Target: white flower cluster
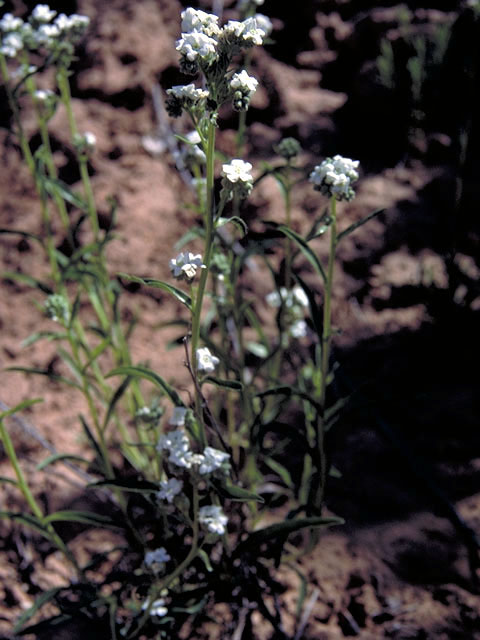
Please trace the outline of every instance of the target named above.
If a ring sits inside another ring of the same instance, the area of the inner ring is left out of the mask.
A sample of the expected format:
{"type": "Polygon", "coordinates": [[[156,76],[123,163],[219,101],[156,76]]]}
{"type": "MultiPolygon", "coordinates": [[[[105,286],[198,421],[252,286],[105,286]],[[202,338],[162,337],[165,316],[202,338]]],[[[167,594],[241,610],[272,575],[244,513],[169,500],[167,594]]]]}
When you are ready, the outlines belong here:
{"type": "Polygon", "coordinates": [[[169,265],[171,271],[174,277],[178,279],[183,279],[190,283],[194,278],[198,269],[202,269],[206,268],[202,261],[202,256],[199,254],[195,255],[190,252],[182,252],[174,258],[170,260],[169,265]]]}
{"type": "Polygon", "coordinates": [[[274,291],[266,295],[266,300],[269,305],[275,308],[279,308],[283,305],[285,309],[287,318],[290,324],[289,328],[289,332],[292,337],[297,338],[305,337],[308,332],[308,328],[304,318],[304,310],[309,304],[308,299],[303,289],[299,286],[296,286],[289,290],[282,286],[278,291],[274,291]]]}
{"type": "Polygon", "coordinates": [[[251,163],[238,159],[233,159],[230,163],[222,165],[222,195],[227,199],[232,199],[236,195],[241,198],[246,198],[250,193],[253,187],[253,178],[250,172],[252,168],[251,163]]]}
{"type": "Polygon", "coordinates": [[[351,201],[356,194],[350,185],[358,179],[359,175],[357,169],[359,165],[359,161],[354,161],[336,154],[333,158],[328,158],[314,168],[310,175],[309,180],[314,184],[314,189],[319,191],[329,197],[334,197],[338,200],[344,200],[351,201]]]}
{"type": "Polygon", "coordinates": [[[91,132],[85,132],[82,134],[76,134],[74,137],[73,143],[77,151],[81,155],[89,155],[95,151],[97,140],[95,135],[91,132]]]}
{"type": "Polygon", "coordinates": [[[64,52],[73,53],[73,47],[84,34],[89,24],[89,18],[83,15],[75,14],[68,16],[62,13],[57,16],[57,12],[45,4],[39,4],[33,10],[27,22],[9,13],[5,14],[0,21],[0,34],[1,38],[0,53],[7,57],[15,58],[25,49],[34,50],[45,49],[47,54],[58,53],[60,50],[64,52]]]}
{"type": "Polygon", "coordinates": [[[229,21],[222,29],[218,25],[218,16],[188,7],[181,15],[182,19],[182,30],[181,37],[176,44],[176,49],[180,53],[182,70],[187,73],[195,74],[200,66],[204,71],[227,52],[231,55],[237,51],[229,50],[232,46],[240,49],[262,44],[263,40],[266,36],[266,31],[261,29],[254,18],[248,18],[242,22],[236,21],[229,21]]]}
{"type": "MultiPolygon", "coordinates": [[[[200,475],[207,475],[213,473],[218,470],[228,471],[229,465],[228,461],[230,457],[228,453],[207,446],[201,454],[197,454],[191,451],[189,439],[186,433],[181,428],[160,436],[156,449],[159,451],[169,451],[168,461],[175,466],[186,469],[196,469],[200,475]]],[[[182,486],[176,481],[169,480],[161,483],[161,488],[156,497],[172,502],[174,497],[180,493],[182,486]]]]}
{"type": "Polygon", "coordinates": [[[197,89],[193,83],[186,85],[177,85],[167,90],[168,97],[166,103],[166,109],[170,116],[175,117],[179,117],[182,113],[182,109],[191,110],[195,110],[202,107],[205,101],[209,96],[209,91],[202,89],[197,89]]]}
{"type": "Polygon", "coordinates": [[[211,505],[207,505],[199,508],[199,522],[205,526],[209,532],[219,535],[223,535],[226,530],[226,526],[228,522],[228,518],[223,512],[221,506],[211,505]]]}
{"type": "Polygon", "coordinates": [[[251,98],[258,85],[258,81],[253,77],[248,75],[245,69],[238,73],[234,73],[230,81],[230,85],[233,95],[233,106],[236,111],[244,111],[248,109],[251,98]]]}

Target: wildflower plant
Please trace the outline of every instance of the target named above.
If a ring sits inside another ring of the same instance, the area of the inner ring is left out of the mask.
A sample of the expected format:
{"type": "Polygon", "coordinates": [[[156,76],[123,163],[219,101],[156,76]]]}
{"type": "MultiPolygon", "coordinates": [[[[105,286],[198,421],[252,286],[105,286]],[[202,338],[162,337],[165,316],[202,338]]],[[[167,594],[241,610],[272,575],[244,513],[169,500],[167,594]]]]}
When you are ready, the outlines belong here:
{"type": "MultiPolygon", "coordinates": [[[[42,244],[50,265],[50,281],[31,280],[45,298],[42,311],[53,322],[51,330],[30,336],[29,344],[42,339],[54,340],[72,376],[55,377],[83,396],[86,409],[79,425],[94,457],[86,460],[94,475],[88,489],[108,492],[111,515],[74,511],[44,513],[25,478],[6,427],[8,417],[29,405],[30,400],[0,415],[0,436],[30,513],[0,512],[36,530],[62,552],[72,569],[72,589],[81,592],[86,613],[108,623],[112,636],[176,638],[188,618],[197,615],[211,599],[240,604],[246,587],[264,616],[276,629],[280,624],[278,611],[272,614],[263,599],[275,593],[275,582],[261,548],[266,542],[280,559],[286,538],[292,533],[340,523],[342,519],[324,513],[324,494],[329,469],[324,435],[338,417],[339,403],[331,405],[328,390],[333,375],[330,356],[332,339],[331,309],[335,254],[339,242],[360,224],[337,232],[337,202],[352,200],[360,163],[337,155],[316,166],[309,176],[314,189],[329,200],[329,208],[303,237],[291,228],[291,193],[306,169],[299,165],[300,143],[289,137],[276,148],[280,161],[274,166],[255,167],[242,157],[226,158],[221,167],[216,165],[216,134],[222,105],[229,102],[239,115],[239,139],[243,139],[244,116],[259,82],[240,63],[270,35],[271,23],[256,13],[259,0],[237,3],[242,19],[221,24],[217,16],[189,7],[181,13],[181,35],[176,44],[181,71],[195,80],[167,90],[166,109],[172,118],[187,117],[192,131],[180,137],[185,146],[180,159],[198,185],[200,226],[185,236],[204,243],[200,254],[186,248],[169,258],[170,282],[124,274],[110,277],[104,249],[113,238],[113,227],[101,230],[87,164],[97,142],[93,133],[78,131],[71,104],[69,76],[76,45],[84,35],[89,21],[85,16],[58,14],[46,5],[38,5],[25,21],[7,12],[0,21],[0,69],[20,146],[39,198],[46,239],[42,244]],[[134,361],[127,342],[131,329],[121,322],[118,278],[162,289],[183,305],[185,317],[175,323],[182,327],[183,361],[191,377],[191,389],[182,394],[158,372],[134,361]],[[126,571],[118,570],[107,589],[89,583],[86,566],[82,566],[51,523],[64,520],[121,530],[129,543],[122,553],[126,571]],[[285,198],[285,224],[265,222],[263,238],[250,242],[240,205],[266,176],[275,176],[285,198]],[[76,192],[59,180],[50,145],[49,122],[57,108],[66,109],[71,143],[80,171],[82,189],[76,192]],[[273,282],[266,299],[254,300],[242,291],[241,281],[252,257],[263,263],[273,282]],[[258,526],[270,498],[265,485],[277,487],[276,492],[290,503],[288,516],[269,526],[258,526]],[[20,100],[28,100],[36,116],[42,144],[33,154],[22,123],[20,100]],[[323,290],[321,306],[316,291],[303,280],[295,266],[302,255],[309,261],[323,290]],[[331,236],[328,263],[325,269],[309,242],[325,234],[331,236]],[[281,416],[295,412],[304,422],[283,438],[276,431],[281,416]],[[60,253],[53,241],[50,223],[58,215],[70,252],[60,253]],[[273,337],[262,325],[260,309],[267,304],[275,315],[277,332],[273,337]],[[80,215],[78,224],[88,226],[87,243],[80,245],[71,219],[73,207],[80,215]],[[37,88],[37,76],[52,66],[54,85],[48,90],[37,88]],[[306,356],[293,377],[287,363],[292,350],[306,356]],[[301,473],[286,460],[285,449],[301,451],[301,473]],[[158,394],[149,404],[145,397],[144,383],[153,384],[158,394]],[[272,232],[283,260],[271,261],[272,232]],[[121,452],[121,464],[111,453],[114,446],[121,452]],[[299,348],[301,340],[308,340],[308,348],[299,348]]],[[[29,620],[50,599],[62,611],[62,589],[53,589],[21,617],[17,631],[36,633],[29,620]]],[[[23,373],[51,375],[46,371],[18,367],[23,373]]],[[[42,466],[58,463],[63,456],[52,456],[42,466]]]]}

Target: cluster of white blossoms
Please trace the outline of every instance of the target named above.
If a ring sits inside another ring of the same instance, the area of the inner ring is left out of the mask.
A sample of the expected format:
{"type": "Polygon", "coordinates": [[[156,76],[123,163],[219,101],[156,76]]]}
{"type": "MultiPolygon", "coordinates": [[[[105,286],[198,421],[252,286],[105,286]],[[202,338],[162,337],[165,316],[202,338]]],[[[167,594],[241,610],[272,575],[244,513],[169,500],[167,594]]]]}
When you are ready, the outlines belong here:
{"type": "Polygon", "coordinates": [[[64,326],[68,326],[70,319],[70,308],[69,303],[66,297],[60,294],[50,294],[47,298],[44,304],[44,309],[47,316],[52,320],[59,323],[64,326]]]}
{"type": "MultiPolygon", "coordinates": [[[[168,461],[176,467],[196,470],[201,475],[205,476],[213,473],[217,471],[228,472],[229,468],[229,454],[211,447],[206,447],[202,454],[195,453],[191,450],[188,435],[181,428],[162,435],[161,435],[156,447],[157,451],[168,451],[168,461]]],[[[182,487],[178,483],[168,480],[161,484],[161,489],[157,493],[157,497],[171,502],[175,496],[180,492],[182,487]]]]}
{"type": "Polygon", "coordinates": [[[199,508],[199,522],[205,526],[209,532],[219,535],[223,535],[226,530],[226,526],[228,522],[228,518],[223,512],[221,506],[211,505],[207,505],[199,508]]]}
{"type": "Polygon", "coordinates": [[[177,85],[167,90],[166,110],[171,117],[180,117],[184,109],[191,112],[202,111],[205,105],[205,101],[209,96],[209,91],[195,87],[194,83],[190,83],[186,85],[177,85]]]}
{"type": "Polygon", "coordinates": [[[240,159],[234,159],[229,163],[222,165],[222,197],[228,200],[236,196],[240,198],[247,198],[253,187],[253,178],[250,172],[252,168],[252,164],[240,159]]]}
{"type": "Polygon", "coordinates": [[[305,337],[308,333],[308,329],[307,324],[304,319],[305,309],[309,304],[308,299],[303,289],[298,285],[289,290],[283,286],[277,291],[270,292],[266,297],[266,302],[271,306],[275,308],[279,308],[283,305],[285,312],[285,316],[289,325],[289,332],[292,337],[297,338],[305,337]]]}
{"type": "Polygon", "coordinates": [[[258,85],[258,81],[253,77],[248,75],[245,69],[238,73],[234,73],[230,81],[230,87],[233,93],[233,106],[236,111],[244,111],[248,109],[251,98],[258,85]]]}
{"type": "MultiPolygon", "coordinates": [[[[176,48],[180,55],[180,68],[183,73],[194,75],[201,70],[205,75],[208,99],[210,108],[214,110],[229,98],[233,98],[235,107],[239,110],[248,108],[249,100],[256,86],[256,81],[249,78],[245,84],[245,75],[240,74],[241,80],[237,81],[237,86],[230,86],[227,74],[232,58],[243,50],[261,44],[271,30],[271,23],[264,15],[260,18],[249,17],[242,21],[229,20],[223,27],[218,26],[218,16],[196,9],[188,8],[182,12],[181,38],[176,42],[176,48]]],[[[197,103],[188,102],[188,98],[178,86],[168,91],[167,110],[172,117],[179,117],[184,109],[193,111],[197,103]]]]}
{"type": "Polygon", "coordinates": [[[71,56],[73,52],[73,47],[84,34],[89,24],[89,18],[83,15],[75,14],[68,16],[62,13],[59,15],[46,4],[39,4],[33,10],[27,21],[8,13],[4,14],[0,22],[0,54],[10,58],[16,58],[24,51],[44,51],[48,55],[58,59],[62,54],[71,56]]]}
{"type": "Polygon", "coordinates": [[[97,141],[95,134],[91,132],[83,132],[85,133],[75,135],[73,141],[74,146],[76,150],[79,155],[89,155],[94,152],[96,147],[97,141]]]}
{"type": "Polygon", "coordinates": [[[169,267],[174,277],[178,279],[183,279],[190,283],[194,278],[198,269],[203,269],[207,267],[203,263],[202,256],[199,254],[194,254],[190,252],[182,252],[169,261],[169,267]]]}
{"type": "Polygon", "coordinates": [[[359,165],[359,161],[355,161],[336,154],[333,158],[328,158],[314,168],[310,175],[309,180],[314,184],[314,189],[329,197],[334,197],[338,200],[342,200],[351,201],[355,195],[355,192],[352,187],[352,183],[358,180],[359,175],[357,169],[359,165]]]}

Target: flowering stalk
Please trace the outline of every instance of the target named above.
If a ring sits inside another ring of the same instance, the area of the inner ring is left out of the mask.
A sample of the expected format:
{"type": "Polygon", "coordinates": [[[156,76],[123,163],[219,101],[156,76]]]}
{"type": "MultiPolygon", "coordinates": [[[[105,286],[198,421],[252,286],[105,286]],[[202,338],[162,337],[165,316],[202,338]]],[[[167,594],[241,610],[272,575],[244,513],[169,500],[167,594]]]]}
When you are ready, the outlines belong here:
{"type": "MultiPolygon", "coordinates": [[[[88,172],[88,162],[86,154],[82,152],[77,152],[77,157],[81,177],[85,192],[85,196],[87,201],[87,209],[94,233],[95,241],[98,241],[99,227],[98,216],[90,179],[88,172]]],[[[60,64],[57,74],[57,81],[61,96],[67,112],[67,116],[71,135],[74,143],[78,137],[78,132],[72,108],[70,87],[68,77],[68,69],[64,66],[60,64]]]]}
{"type": "MultiPolygon", "coordinates": [[[[206,205],[204,218],[205,230],[205,241],[203,257],[205,267],[202,271],[194,304],[192,323],[191,358],[194,375],[198,374],[197,352],[200,333],[201,314],[204,295],[209,272],[212,254],[214,233],[214,179],[215,157],[215,120],[213,116],[210,119],[208,129],[206,171],[206,205]]],[[[200,394],[196,388],[195,395],[195,404],[201,427],[201,445],[206,446],[206,438],[203,425],[200,394]]]]}
{"type": "Polygon", "coordinates": [[[326,460],[324,444],[325,432],[326,393],[328,384],[331,341],[332,332],[331,325],[331,305],[332,289],[337,241],[336,214],[336,199],[333,195],[330,200],[331,222],[329,227],[330,237],[330,243],[328,263],[324,293],[323,318],[320,376],[320,402],[323,414],[318,417],[317,426],[317,448],[319,456],[319,463],[320,467],[319,472],[320,480],[315,505],[319,509],[321,509],[325,487],[326,479],[326,460]]]}

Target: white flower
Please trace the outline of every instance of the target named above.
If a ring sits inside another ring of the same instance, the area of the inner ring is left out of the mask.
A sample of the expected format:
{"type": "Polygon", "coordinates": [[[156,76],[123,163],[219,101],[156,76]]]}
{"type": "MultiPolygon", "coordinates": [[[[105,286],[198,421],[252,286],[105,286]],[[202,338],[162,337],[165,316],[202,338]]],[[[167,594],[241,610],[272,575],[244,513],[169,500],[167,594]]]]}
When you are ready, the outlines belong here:
{"type": "Polygon", "coordinates": [[[270,19],[265,14],[255,13],[255,19],[257,24],[257,28],[264,32],[265,36],[269,36],[273,30],[273,25],[270,19]]]}
{"type": "Polygon", "coordinates": [[[314,168],[310,175],[309,179],[313,184],[315,189],[320,191],[329,197],[334,197],[338,200],[350,200],[354,197],[355,193],[350,184],[358,180],[359,175],[357,169],[360,161],[356,161],[337,155],[332,158],[328,158],[314,168]]]}
{"type": "Polygon", "coordinates": [[[183,487],[183,482],[174,478],[170,478],[169,480],[161,481],[160,484],[161,488],[156,494],[157,500],[165,500],[171,504],[176,496],[182,491],[183,487]]]}
{"type": "Polygon", "coordinates": [[[7,33],[19,30],[22,26],[24,24],[22,19],[18,17],[13,16],[13,14],[9,13],[5,13],[0,22],[0,32],[7,33]]]}
{"type": "Polygon", "coordinates": [[[175,278],[184,278],[188,281],[191,281],[195,277],[197,270],[206,268],[202,261],[202,256],[199,254],[195,255],[190,252],[182,252],[176,256],[176,258],[171,259],[169,263],[170,270],[175,278]]]}
{"type": "Polygon", "coordinates": [[[260,29],[254,17],[251,17],[241,22],[237,21],[231,20],[224,26],[220,34],[221,37],[230,42],[232,41],[241,46],[248,47],[255,45],[261,45],[266,34],[262,29],[260,29]]]}
{"type": "Polygon", "coordinates": [[[34,93],[35,98],[40,102],[44,102],[56,95],[53,91],[46,89],[48,90],[36,90],[34,93]]]}
{"type": "Polygon", "coordinates": [[[146,566],[149,567],[155,564],[157,565],[161,565],[167,562],[171,559],[171,557],[163,546],[154,550],[146,552],[144,560],[146,566]]]}
{"type": "Polygon", "coordinates": [[[95,135],[91,132],[85,132],[84,135],[84,140],[87,147],[92,150],[95,148],[97,140],[95,135]]]}
{"type": "Polygon", "coordinates": [[[74,14],[67,16],[63,13],[58,15],[54,22],[60,31],[62,35],[79,36],[83,35],[89,24],[90,20],[87,16],[76,14],[74,14]]]}
{"type": "Polygon", "coordinates": [[[307,307],[309,306],[309,301],[307,296],[303,288],[299,286],[294,286],[291,292],[291,293],[296,303],[302,306],[307,307]]]}
{"type": "Polygon", "coordinates": [[[221,506],[210,505],[199,508],[199,521],[206,526],[209,532],[221,535],[225,533],[225,529],[228,519],[223,512],[221,506]]]}
{"type": "Polygon", "coordinates": [[[0,48],[0,52],[5,56],[11,58],[16,57],[19,52],[23,49],[23,42],[21,37],[16,33],[11,32],[7,34],[3,39],[2,44],[0,48]]]}
{"type": "Polygon", "coordinates": [[[199,371],[203,371],[208,373],[212,373],[220,362],[218,358],[211,354],[210,350],[206,347],[198,348],[196,351],[197,366],[199,371]]]}
{"type": "Polygon", "coordinates": [[[193,83],[186,85],[177,85],[167,90],[167,94],[170,94],[177,98],[182,100],[185,99],[193,101],[191,102],[196,102],[202,99],[208,98],[209,94],[208,90],[197,89],[193,83]]]}
{"type": "Polygon", "coordinates": [[[266,295],[266,300],[269,305],[275,308],[279,308],[283,300],[286,307],[291,309],[298,305],[305,307],[308,307],[309,303],[308,298],[303,289],[299,286],[295,286],[292,290],[288,291],[285,287],[280,287],[279,291],[274,291],[266,295]]]}
{"type": "Polygon", "coordinates": [[[224,463],[230,458],[229,454],[211,447],[206,447],[203,453],[204,460],[203,461],[199,468],[199,473],[203,475],[211,473],[216,470],[221,468],[224,463]]]}
{"type": "Polygon", "coordinates": [[[188,8],[181,13],[182,21],[181,30],[182,28],[182,34],[194,32],[194,31],[203,33],[209,36],[214,36],[219,32],[218,21],[218,16],[199,10],[188,8]]]}
{"type": "Polygon", "coordinates": [[[291,336],[295,338],[300,338],[308,336],[308,327],[305,321],[301,319],[294,322],[294,324],[290,327],[289,331],[291,336]]]}
{"type": "Polygon", "coordinates": [[[178,163],[180,159],[184,164],[188,164],[191,161],[202,164],[206,162],[206,156],[203,150],[198,146],[201,142],[201,138],[197,131],[192,131],[184,137],[190,142],[180,151],[174,151],[173,155],[178,163]]]}
{"type": "Polygon", "coordinates": [[[179,406],[175,407],[172,415],[169,421],[170,425],[179,427],[184,426],[185,422],[185,417],[188,410],[184,407],[179,406]]]}
{"type": "Polygon", "coordinates": [[[230,183],[235,184],[239,182],[244,183],[250,183],[253,179],[250,173],[252,166],[251,164],[240,159],[234,159],[228,164],[222,164],[222,176],[226,178],[230,183]]]}
{"type": "Polygon", "coordinates": [[[201,32],[194,31],[190,33],[182,33],[182,37],[176,43],[176,49],[182,55],[190,62],[196,61],[198,58],[206,64],[210,64],[216,59],[217,55],[216,49],[217,43],[214,39],[201,32]]]}
{"type": "Polygon", "coordinates": [[[258,85],[258,81],[253,77],[248,75],[247,71],[243,70],[239,73],[235,73],[232,77],[230,83],[230,87],[234,90],[239,90],[243,93],[251,95],[256,89],[258,85]]]}
{"type": "Polygon", "coordinates": [[[168,609],[165,605],[165,600],[162,598],[156,600],[152,603],[151,608],[150,605],[150,600],[145,601],[142,606],[142,610],[146,611],[150,607],[150,616],[154,616],[163,617],[168,613],[168,609]]]}
{"type": "Polygon", "coordinates": [[[35,34],[35,39],[38,45],[44,45],[50,47],[55,40],[60,36],[60,30],[58,26],[54,24],[42,24],[37,30],[35,34]]]}
{"type": "Polygon", "coordinates": [[[57,12],[53,10],[46,4],[38,4],[34,9],[31,15],[37,22],[46,23],[50,22],[57,14],[57,12]]]}

